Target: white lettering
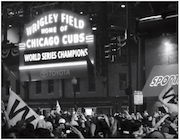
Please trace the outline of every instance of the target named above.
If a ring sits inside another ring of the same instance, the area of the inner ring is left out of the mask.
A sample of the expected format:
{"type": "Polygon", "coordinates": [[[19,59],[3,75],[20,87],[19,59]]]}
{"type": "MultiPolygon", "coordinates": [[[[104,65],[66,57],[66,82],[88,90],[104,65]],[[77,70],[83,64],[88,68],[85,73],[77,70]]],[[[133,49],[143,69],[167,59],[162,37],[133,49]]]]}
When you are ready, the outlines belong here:
{"type": "Polygon", "coordinates": [[[57,27],[51,27],[49,28],[45,28],[41,29],[41,34],[43,34],[56,33],[57,31],[57,27]]]}
{"type": "Polygon", "coordinates": [[[35,61],[39,61],[41,58],[41,57],[40,53],[35,53],[33,54],[25,54],[24,57],[25,62],[35,61]]]}
{"type": "Polygon", "coordinates": [[[70,75],[70,73],[69,69],[65,69],[63,70],[49,70],[49,76],[57,76],[70,75]]]}
{"type": "Polygon", "coordinates": [[[54,51],[52,52],[43,52],[42,55],[42,60],[53,60],[57,58],[57,57],[56,53],[58,52],[54,51]]]}
{"type": "Polygon", "coordinates": [[[79,43],[83,43],[85,40],[85,34],[83,33],[79,34],[74,34],[64,35],[62,38],[62,43],[66,45],[67,44],[79,43]]]}
{"type": "Polygon", "coordinates": [[[26,41],[26,45],[28,49],[32,48],[43,47],[57,45],[55,46],[59,45],[60,41],[58,36],[53,36],[55,37],[51,36],[49,37],[41,38],[37,39],[39,38],[35,39],[29,39],[26,41]]]}
{"type": "Polygon", "coordinates": [[[69,58],[80,57],[84,57],[88,55],[88,49],[86,48],[84,49],[70,50],[58,51],[57,55],[58,59],[69,58]]]}
{"type": "Polygon", "coordinates": [[[73,26],[73,17],[71,16],[69,16],[69,25],[73,26]]]}
{"type": "Polygon", "coordinates": [[[27,48],[31,48],[30,42],[32,41],[28,40],[27,40],[26,44],[27,48]]]}
{"type": "Polygon", "coordinates": [[[27,36],[31,35],[32,33],[31,27],[27,27],[26,30],[27,36]]]}
{"type": "Polygon", "coordinates": [[[152,80],[149,86],[151,87],[155,87],[159,85],[164,86],[170,81],[172,82],[172,85],[178,85],[178,74],[174,75],[170,75],[160,76],[155,76],[152,80]]]}
{"type": "Polygon", "coordinates": [[[65,14],[63,12],[61,15],[61,22],[64,23],[64,22],[66,18],[65,19],[65,14]]]}
{"type": "Polygon", "coordinates": [[[62,38],[62,42],[63,44],[67,44],[67,35],[64,35],[62,38]]]}
{"type": "MultiPolygon", "coordinates": [[[[40,45],[38,46],[43,47],[42,40],[43,42],[43,38],[41,38],[39,39],[39,43],[40,45]]],[[[34,47],[33,45],[32,47],[34,47]]]]}
{"type": "Polygon", "coordinates": [[[64,23],[68,24],[69,25],[75,27],[73,28],[83,29],[85,25],[84,21],[79,19],[79,20],[76,18],[70,15],[62,13],[61,16],[61,22],[64,23]]]}
{"type": "Polygon", "coordinates": [[[54,43],[55,45],[59,45],[59,44],[60,40],[59,42],[59,38],[60,37],[56,36],[54,38],[54,43]]]}
{"type": "Polygon", "coordinates": [[[79,29],[83,29],[85,25],[83,20],[79,20],[79,29]]]}
{"type": "Polygon", "coordinates": [[[85,34],[83,33],[82,32],[79,36],[79,42],[84,42],[85,40],[85,34]]]}
{"type": "Polygon", "coordinates": [[[53,20],[52,14],[49,14],[48,17],[49,19],[49,23],[53,23],[52,18],[53,20]]]}
{"type": "Polygon", "coordinates": [[[58,20],[58,14],[54,13],[55,14],[50,14],[43,17],[42,17],[30,26],[28,27],[26,27],[26,32],[27,36],[29,36],[36,32],[41,28],[39,27],[44,27],[44,26],[49,24],[56,23],[58,20]]]}
{"type": "Polygon", "coordinates": [[[58,14],[53,14],[55,24],[56,22],[57,24],[58,18],[58,14]]]}

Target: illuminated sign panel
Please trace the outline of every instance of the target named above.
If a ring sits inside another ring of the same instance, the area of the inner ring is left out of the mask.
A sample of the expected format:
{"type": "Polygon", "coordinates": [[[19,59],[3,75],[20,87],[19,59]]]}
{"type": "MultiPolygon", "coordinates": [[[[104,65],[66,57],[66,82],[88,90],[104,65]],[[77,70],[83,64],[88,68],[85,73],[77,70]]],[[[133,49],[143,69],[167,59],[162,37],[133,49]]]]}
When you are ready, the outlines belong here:
{"type": "Polygon", "coordinates": [[[88,46],[86,45],[78,45],[76,46],[71,46],[67,48],[68,47],[64,47],[54,48],[47,49],[35,50],[37,51],[32,50],[24,51],[24,54],[21,59],[25,60],[24,61],[24,65],[39,64],[50,63],[54,63],[61,62],[82,60],[84,58],[88,57],[88,46]]]}
{"type": "MultiPolygon", "coordinates": [[[[41,15],[28,24],[25,25],[25,27],[23,36],[22,41],[19,45],[20,55],[20,65],[19,69],[21,74],[25,77],[25,73],[30,73],[31,76],[36,75],[34,79],[38,79],[38,72],[40,80],[41,78],[40,69],[48,69],[50,77],[53,78],[53,76],[48,68],[48,66],[55,64],[60,67],[64,66],[60,64],[68,61],[72,63],[65,63],[74,65],[67,65],[67,68],[76,66],[77,70],[79,66],[79,71],[81,71],[83,65],[77,66],[78,61],[85,61],[90,58],[91,63],[94,64],[95,54],[94,41],[94,37],[87,17],[75,14],[69,11],[63,10],[54,10],[45,13],[41,15]]],[[[72,67],[70,72],[69,76],[77,76],[72,74],[73,68],[72,67]]],[[[84,71],[85,70],[88,66],[83,67],[84,71]]],[[[60,74],[58,78],[62,77],[62,73],[60,77],[60,74]]],[[[83,74],[80,76],[84,76],[83,74]]]]}

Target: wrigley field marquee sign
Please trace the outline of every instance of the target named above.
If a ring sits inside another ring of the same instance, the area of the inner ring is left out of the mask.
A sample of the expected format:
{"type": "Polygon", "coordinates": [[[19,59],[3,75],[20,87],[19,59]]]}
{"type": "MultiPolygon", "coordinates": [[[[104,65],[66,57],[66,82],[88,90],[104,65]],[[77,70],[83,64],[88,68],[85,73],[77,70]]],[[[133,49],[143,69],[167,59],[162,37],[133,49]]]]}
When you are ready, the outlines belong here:
{"type": "Polygon", "coordinates": [[[25,25],[22,41],[19,45],[20,57],[20,64],[19,68],[21,76],[21,81],[26,81],[30,75],[31,80],[37,80],[57,78],[69,78],[75,76],[86,76],[88,72],[88,62],[94,65],[94,57],[95,59],[94,52],[94,39],[88,17],[84,16],[78,15],[69,11],[63,10],[54,10],[45,13],[37,17],[30,23],[25,25]]]}

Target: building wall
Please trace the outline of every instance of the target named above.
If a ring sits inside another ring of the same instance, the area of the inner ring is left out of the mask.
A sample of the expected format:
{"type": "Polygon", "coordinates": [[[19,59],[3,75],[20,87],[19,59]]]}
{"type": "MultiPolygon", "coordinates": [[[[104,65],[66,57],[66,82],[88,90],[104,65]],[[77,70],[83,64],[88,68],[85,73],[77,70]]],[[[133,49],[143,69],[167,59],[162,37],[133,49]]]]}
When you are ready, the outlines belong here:
{"type": "MultiPolygon", "coordinates": [[[[110,64],[109,67],[109,76],[108,80],[109,88],[109,96],[126,96],[124,90],[120,90],[119,87],[119,74],[122,73],[126,73],[127,75],[127,81],[126,85],[127,87],[128,79],[128,68],[126,64],[119,64],[115,63],[117,64],[110,64]]],[[[134,91],[136,88],[136,76],[137,78],[136,74],[137,70],[136,63],[131,63],[131,67],[132,75],[131,80],[132,78],[132,90],[134,91]]]]}
{"type": "Polygon", "coordinates": [[[41,89],[41,93],[39,94],[36,93],[36,82],[31,82],[30,85],[29,95],[29,99],[59,99],[57,98],[62,97],[62,93],[60,89],[61,89],[61,81],[59,80],[54,80],[54,92],[50,93],[48,93],[48,82],[47,80],[45,81],[41,81],[41,87],[42,85],[41,89]]]}
{"type": "Polygon", "coordinates": [[[153,67],[153,66],[157,65],[161,65],[176,64],[178,63],[178,55],[177,40],[177,36],[163,36],[159,37],[146,40],[145,41],[145,48],[146,46],[145,53],[145,59],[146,65],[145,63],[146,71],[146,79],[147,79],[153,67]],[[171,46],[169,46],[169,47],[164,44],[166,40],[171,42],[171,46]]]}
{"type": "MultiPolygon", "coordinates": [[[[173,43],[173,49],[168,51],[168,53],[164,51],[165,49],[163,44],[162,46],[162,37],[160,38],[156,38],[145,40],[145,65],[146,79],[147,79],[154,65],[165,65],[174,63],[178,63],[177,57],[178,59],[178,57],[176,37],[174,35],[173,37],[169,37],[170,39],[173,43]]],[[[48,92],[48,81],[42,81],[41,94],[36,94],[36,82],[30,82],[29,89],[29,95],[25,95],[25,89],[21,86],[20,94],[18,93],[21,97],[22,99],[27,100],[34,100],[49,99],[47,100],[56,99],[64,99],[73,98],[73,87],[71,81],[71,79],[64,79],[64,83],[65,84],[63,84],[61,79],[58,79],[54,80],[54,92],[50,94],[48,92]]],[[[127,64],[117,63],[109,63],[108,74],[109,75],[108,80],[108,86],[109,90],[108,96],[111,97],[122,97],[126,96],[124,90],[119,90],[119,74],[122,73],[126,73],[127,75],[127,83],[128,81],[128,68],[127,64]]],[[[97,75],[95,80],[96,86],[95,85],[96,91],[92,92],[89,92],[88,82],[88,78],[87,77],[83,78],[80,78],[80,92],[77,92],[76,97],[79,98],[86,98],[90,100],[94,97],[107,97],[106,83],[107,81],[105,83],[104,77],[101,77],[97,75]]],[[[132,55],[131,67],[132,73],[132,78],[131,76],[132,82],[132,91],[136,90],[137,72],[137,62],[136,55],[132,55]]],[[[16,92],[16,81],[15,77],[11,74],[7,80],[9,80],[12,90],[16,92]]],[[[6,94],[6,88],[2,86],[2,100],[7,101],[9,96],[7,95],[6,94]]],[[[147,105],[148,109],[152,110],[152,106],[150,109],[151,104],[157,102],[157,100],[152,100],[152,98],[149,102],[147,98],[147,105]]],[[[134,47],[133,52],[137,51],[135,49],[134,47]]],[[[18,75],[18,72],[14,74],[18,75]]],[[[22,86],[24,84],[22,81],[22,86]]],[[[118,101],[119,103],[122,101],[118,101]]]]}
{"type": "MultiPolygon", "coordinates": [[[[54,82],[54,92],[52,93],[48,93],[48,82],[47,80],[43,81],[41,81],[41,93],[39,94],[36,93],[36,82],[34,81],[29,82],[29,92],[28,99],[32,100],[37,99],[55,99],[62,98],[64,93],[64,98],[73,98],[73,86],[71,82],[72,79],[64,79],[64,91],[62,85],[62,80],[60,79],[55,79],[54,82]]],[[[80,78],[80,92],[76,92],[77,98],[88,97],[106,97],[106,90],[102,80],[98,76],[96,79],[96,91],[92,92],[94,91],[89,92],[88,82],[88,78],[84,77],[86,78],[80,78]]],[[[10,75],[8,79],[6,80],[10,81],[10,85],[13,91],[16,92],[16,79],[12,76],[14,75],[10,75]]],[[[8,95],[6,95],[6,87],[2,87],[2,98],[3,100],[7,100],[8,99],[8,95]]],[[[25,91],[23,87],[21,85],[20,89],[21,87],[20,93],[16,93],[20,95],[22,99],[25,99],[25,91]]],[[[24,85],[24,82],[21,82],[22,85],[24,85]]]]}
{"type": "MultiPolygon", "coordinates": [[[[178,51],[177,40],[177,36],[161,36],[161,37],[149,39],[145,41],[145,48],[146,46],[145,53],[145,59],[146,65],[145,63],[146,71],[146,80],[147,80],[154,65],[162,65],[177,64],[178,62],[178,51]],[[171,45],[167,46],[163,43],[165,43],[165,41],[170,41],[171,45]]],[[[157,96],[155,97],[149,97],[145,99],[146,101],[147,111],[152,115],[154,111],[158,110],[158,107],[162,106],[158,99],[158,95],[161,93],[157,93],[157,96]]]]}

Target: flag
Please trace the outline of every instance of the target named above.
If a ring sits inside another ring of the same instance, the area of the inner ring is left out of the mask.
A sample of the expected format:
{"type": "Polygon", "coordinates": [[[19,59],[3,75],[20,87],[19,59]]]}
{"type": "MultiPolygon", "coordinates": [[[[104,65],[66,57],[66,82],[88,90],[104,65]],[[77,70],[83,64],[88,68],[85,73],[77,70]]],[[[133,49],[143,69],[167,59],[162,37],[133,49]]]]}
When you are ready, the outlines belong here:
{"type": "Polygon", "coordinates": [[[11,89],[10,87],[9,92],[10,94],[7,107],[7,112],[9,120],[10,127],[11,126],[17,125],[16,124],[17,122],[21,120],[25,120],[27,122],[32,123],[36,128],[37,123],[39,120],[39,115],[24,102],[18,95],[11,90],[11,89]]]}
{"type": "Polygon", "coordinates": [[[61,108],[58,101],[56,103],[56,111],[59,115],[60,114],[61,108]]]}
{"type": "Polygon", "coordinates": [[[164,88],[160,94],[159,97],[159,99],[161,102],[165,107],[166,110],[168,107],[168,112],[171,113],[176,112],[174,113],[178,113],[178,106],[177,102],[178,102],[177,94],[175,94],[175,92],[172,86],[171,81],[169,81],[169,82],[164,88]]]}

